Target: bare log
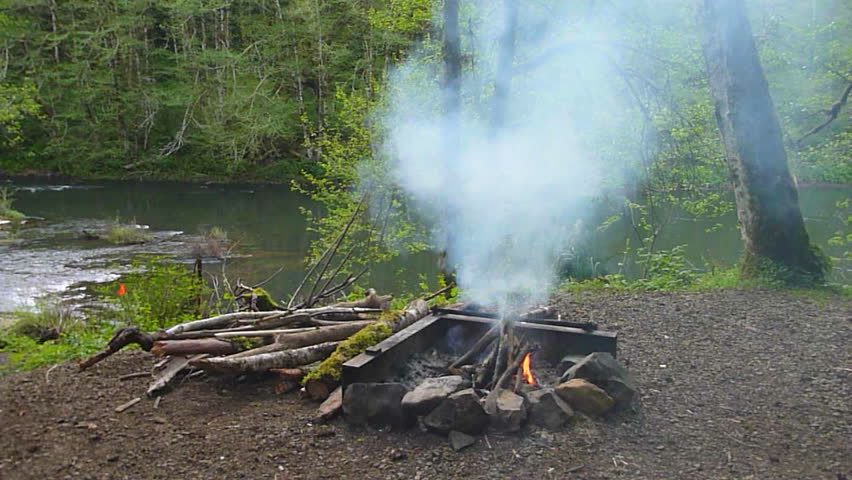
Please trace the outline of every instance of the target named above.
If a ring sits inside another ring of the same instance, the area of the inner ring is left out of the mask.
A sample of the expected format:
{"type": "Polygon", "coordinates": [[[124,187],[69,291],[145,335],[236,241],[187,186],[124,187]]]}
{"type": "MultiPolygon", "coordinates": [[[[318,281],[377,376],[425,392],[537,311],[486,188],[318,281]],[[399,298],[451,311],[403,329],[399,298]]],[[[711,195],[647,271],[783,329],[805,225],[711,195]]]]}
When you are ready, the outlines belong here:
{"type": "Polygon", "coordinates": [[[328,342],[344,340],[356,333],[366,326],[375,322],[367,321],[365,322],[352,322],[335,326],[318,327],[313,331],[298,333],[285,333],[277,336],[276,343],[281,344],[286,349],[299,348],[305,346],[328,342]]]}
{"type": "Polygon", "coordinates": [[[286,311],[276,312],[265,311],[261,312],[238,312],[220,315],[203,319],[192,321],[177,325],[165,330],[165,333],[169,336],[197,330],[216,328],[241,320],[262,318],[272,316],[278,313],[291,313],[286,311]]]}
{"type": "Polygon", "coordinates": [[[232,357],[222,357],[201,359],[190,362],[191,365],[213,373],[232,373],[261,372],[276,368],[287,368],[305,365],[325,359],[335,350],[339,342],[329,342],[302,348],[236,358],[232,357]]]}
{"type": "Polygon", "coordinates": [[[402,330],[406,328],[429,314],[429,307],[425,300],[421,299],[416,299],[410,303],[399,317],[395,321],[391,322],[391,326],[394,333],[402,330]]]}
{"type": "Polygon", "coordinates": [[[232,354],[238,351],[237,347],[230,342],[213,338],[206,338],[204,339],[178,340],[164,340],[155,342],[150,351],[153,354],[158,356],[171,355],[193,355],[205,353],[212,355],[227,355],[232,354]]]}
{"type": "Polygon", "coordinates": [[[306,374],[310,372],[311,368],[302,366],[303,367],[286,368],[270,369],[269,372],[277,374],[282,380],[300,381],[306,374]]]}

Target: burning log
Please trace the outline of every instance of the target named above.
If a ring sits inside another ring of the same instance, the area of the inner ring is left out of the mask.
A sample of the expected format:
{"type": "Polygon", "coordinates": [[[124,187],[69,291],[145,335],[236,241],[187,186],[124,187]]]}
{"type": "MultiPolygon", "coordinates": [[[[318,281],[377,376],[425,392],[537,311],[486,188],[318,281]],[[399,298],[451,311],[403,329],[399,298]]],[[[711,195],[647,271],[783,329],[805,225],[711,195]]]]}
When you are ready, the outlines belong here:
{"type": "Polygon", "coordinates": [[[191,365],[209,372],[220,373],[233,373],[262,372],[276,368],[287,368],[305,365],[325,359],[337,348],[339,342],[328,342],[296,349],[235,358],[231,357],[222,357],[201,359],[192,361],[191,365]]]}
{"type": "Polygon", "coordinates": [[[526,359],[528,355],[535,351],[534,347],[529,347],[522,350],[522,355],[517,356],[517,360],[513,362],[509,365],[496,382],[493,388],[495,390],[506,388],[506,386],[510,378],[521,368],[522,362],[526,359]]]}
{"type": "Polygon", "coordinates": [[[206,338],[204,339],[180,340],[170,340],[156,341],[150,351],[151,353],[158,356],[191,355],[206,353],[212,355],[227,355],[235,353],[238,349],[233,343],[215,338],[206,338]]]}

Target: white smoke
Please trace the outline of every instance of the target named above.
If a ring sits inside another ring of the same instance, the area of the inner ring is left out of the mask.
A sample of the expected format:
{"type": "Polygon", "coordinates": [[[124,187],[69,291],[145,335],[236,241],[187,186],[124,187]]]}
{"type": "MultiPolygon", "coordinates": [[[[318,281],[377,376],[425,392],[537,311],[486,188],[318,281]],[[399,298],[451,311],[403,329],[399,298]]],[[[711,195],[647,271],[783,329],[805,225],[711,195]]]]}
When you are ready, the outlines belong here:
{"type": "Polygon", "coordinates": [[[459,151],[448,157],[444,150],[445,116],[442,111],[441,61],[434,48],[423,48],[391,74],[389,107],[382,118],[387,134],[383,150],[391,160],[397,181],[436,225],[435,243],[439,249],[446,249],[451,264],[456,267],[459,285],[473,301],[502,305],[538,302],[546,297],[553,282],[556,251],[566,246],[568,233],[577,216],[600,189],[599,147],[618,149],[617,141],[606,132],[622,129],[610,124],[616,116],[606,114],[622,109],[621,100],[611,91],[613,51],[588,46],[604,42],[603,27],[568,17],[567,9],[524,7],[519,18],[514,75],[504,128],[496,132],[488,128],[498,41],[503,29],[502,2],[464,2],[464,10],[463,50],[468,57],[475,55],[473,69],[469,60],[464,69],[459,151]]]}

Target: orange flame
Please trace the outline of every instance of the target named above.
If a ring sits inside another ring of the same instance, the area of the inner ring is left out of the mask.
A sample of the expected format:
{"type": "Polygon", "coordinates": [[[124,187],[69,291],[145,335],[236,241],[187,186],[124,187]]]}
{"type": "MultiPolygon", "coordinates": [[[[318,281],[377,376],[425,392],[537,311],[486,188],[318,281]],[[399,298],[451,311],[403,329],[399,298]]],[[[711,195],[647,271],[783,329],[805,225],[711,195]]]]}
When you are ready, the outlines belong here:
{"type": "Polygon", "coordinates": [[[126,288],[124,284],[120,284],[117,294],[119,295],[117,296],[122,296],[126,295],[126,288]]]}
{"type": "Polygon", "coordinates": [[[522,369],[523,375],[526,380],[528,384],[532,385],[536,384],[530,365],[531,361],[531,353],[527,353],[522,362],[522,369]]]}

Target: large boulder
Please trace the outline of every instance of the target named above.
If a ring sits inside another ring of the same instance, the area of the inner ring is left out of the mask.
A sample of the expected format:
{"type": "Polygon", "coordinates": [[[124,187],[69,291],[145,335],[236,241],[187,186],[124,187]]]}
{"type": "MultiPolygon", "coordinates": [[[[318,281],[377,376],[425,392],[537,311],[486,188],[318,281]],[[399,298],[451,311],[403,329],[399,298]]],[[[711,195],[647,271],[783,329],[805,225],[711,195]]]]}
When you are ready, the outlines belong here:
{"type": "Polygon", "coordinates": [[[369,424],[375,426],[407,427],[413,424],[414,418],[402,409],[402,399],[409,390],[400,383],[353,383],[346,388],[343,394],[343,410],[349,422],[357,424],[369,424]]]}
{"type": "Polygon", "coordinates": [[[555,389],[556,394],[571,406],[573,409],[591,416],[598,416],[610,410],[614,405],[614,400],[602,389],[584,379],[573,379],[558,385],[555,389]]]}
{"type": "Polygon", "coordinates": [[[542,389],[530,392],[526,395],[530,406],[529,411],[530,420],[533,424],[553,431],[561,429],[573,419],[574,413],[570,406],[563,400],[551,389],[542,389]]]}
{"type": "Polygon", "coordinates": [[[455,375],[441,377],[429,378],[420,383],[414,390],[406,394],[402,400],[402,405],[405,410],[415,415],[423,415],[427,414],[438,406],[440,402],[453,393],[468,387],[470,387],[470,383],[461,376],[455,375]]]}
{"type": "Polygon", "coordinates": [[[503,389],[498,389],[490,393],[486,398],[484,407],[485,411],[490,417],[491,425],[497,430],[503,432],[514,432],[520,429],[527,418],[527,408],[525,398],[509,390],[503,389]]]}
{"type": "Polygon", "coordinates": [[[563,382],[577,378],[585,379],[601,387],[615,400],[617,408],[622,409],[631,406],[638,394],[638,384],[632,376],[609,352],[595,352],[587,356],[567,370],[559,380],[563,382]]]}
{"type": "Polygon", "coordinates": [[[471,387],[452,394],[445,399],[431,412],[423,418],[424,425],[431,430],[445,434],[453,430],[472,435],[479,433],[487,426],[489,418],[482,407],[478,396],[471,387]]]}

